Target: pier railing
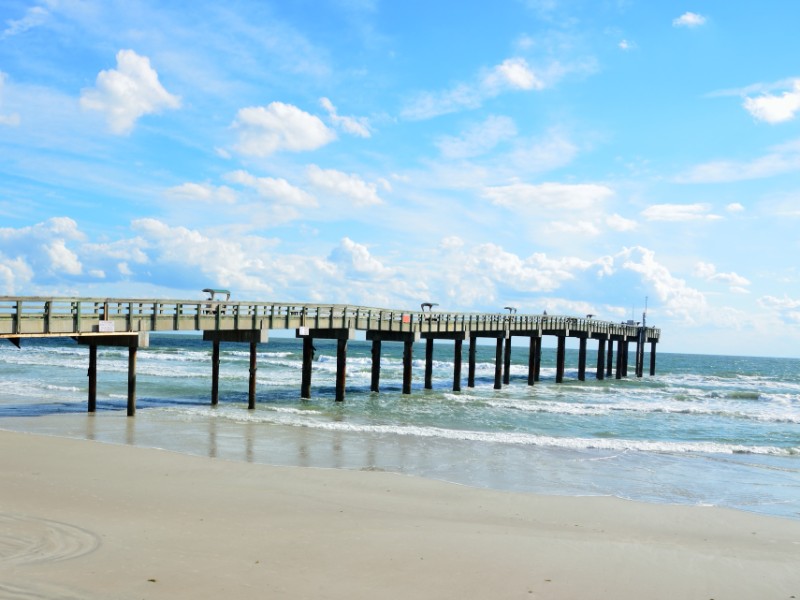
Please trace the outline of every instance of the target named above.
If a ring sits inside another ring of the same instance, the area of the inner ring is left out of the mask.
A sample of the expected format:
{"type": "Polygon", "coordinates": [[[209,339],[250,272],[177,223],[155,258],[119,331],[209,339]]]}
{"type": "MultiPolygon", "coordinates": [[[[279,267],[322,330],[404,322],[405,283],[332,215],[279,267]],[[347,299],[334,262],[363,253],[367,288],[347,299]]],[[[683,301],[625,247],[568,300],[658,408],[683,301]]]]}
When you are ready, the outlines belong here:
{"type": "MultiPolygon", "coordinates": [[[[344,305],[229,301],[50,297],[22,297],[0,296],[0,337],[66,336],[95,333],[130,333],[154,331],[229,330],[271,330],[308,328],[319,329],[346,329],[418,333],[479,332],[506,332],[510,335],[552,335],[635,338],[640,332],[639,323],[617,322],[558,315],[536,315],[493,313],[427,312],[344,305]]],[[[658,328],[645,328],[644,337],[649,341],[658,341],[661,335],[658,328]]]]}

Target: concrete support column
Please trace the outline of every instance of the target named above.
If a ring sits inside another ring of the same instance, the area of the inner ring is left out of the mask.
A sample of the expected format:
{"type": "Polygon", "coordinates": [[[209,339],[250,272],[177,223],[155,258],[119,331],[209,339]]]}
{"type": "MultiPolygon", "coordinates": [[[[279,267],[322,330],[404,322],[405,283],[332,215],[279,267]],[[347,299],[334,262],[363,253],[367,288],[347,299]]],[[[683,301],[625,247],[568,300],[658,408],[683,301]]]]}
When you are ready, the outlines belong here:
{"type": "Polygon", "coordinates": [[[613,373],[614,357],[614,340],[609,338],[606,366],[606,376],[611,377],[613,373]]]}
{"type": "Polygon", "coordinates": [[[311,391],[312,367],[315,351],[312,337],[307,336],[303,338],[303,357],[301,377],[301,398],[306,399],[311,399],[311,391]]]}
{"type": "Polygon", "coordinates": [[[502,389],[502,371],[503,349],[503,338],[497,338],[496,347],[495,368],[494,389],[502,389]]]}
{"type": "Polygon", "coordinates": [[[463,340],[458,338],[454,340],[454,361],[453,384],[453,391],[461,391],[461,373],[462,351],[463,340]]]}
{"type": "Polygon", "coordinates": [[[604,380],[605,370],[605,348],[606,340],[602,338],[598,340],[597,362],[596,369],[596,379],[600,380],[604,380]]]}
{"type": "Polygon", "coordinates": [[[134,344],[129,346],[128,369],[128,383],[127,406],[127,416],[131,417],[135,416],[136,408],[136,364],[138,345],[134,344]]]}
{"type": "Polygon", "coordinates": [[[540,379],[541,361],[541,357],[542,337],[537,335],[535,342],[535,360],[534,379],[537,383],[540,379]]]}
{"type": "Polygon", "coordinates": [[[628,374],[629,350],[629,342],[626,338],[621,344],[622,364],[622,376],[627,378],[628,374]]]}
{"type": "Polygon", "coordinates": [[[511,354],[511,336],[509,335],[505,340],[504,356],[503,379],[503,383],[507,385],[510,383],[510,376],[511,354]]]}
{"type": "Polygon", "coordinates": [[[556,383],[562,383],[563,381],[565,366],[565,341],[566,337],[563,335],[558,335],[557,338],[556,375],[556,383]]]}
{"type": "Polygon", "coordinates": [[[214,340],[212,348],[212,376],[211,399],[211,406],[217,406],[219,401],[219,379],[220,357],[220,344],[219,340],[214,340]]]}
{"type": "Polygon", "coordinates": [[[381,357],[381,339],[374,339],[372,342],[372,347],[371,354],[372,358],[371,373],[371,386],[370,388],[372,392],[379,392],[380,372],[381,367],[380,363],[381,357]]]}
{"type": "Polygon", "coordinates": [[[343,402],[345,398],[346,370],[347,344],[347,338],[337,338],[337,361],[336,384],[335,400],[338,402],[343,402]]]}
{"type": "Polygon", "coordinates": [[[616,371],[615,375],[616,379],[621,379],[623,376],[623,341],[621,338],[617,343],[616,371]]]}
{"type": "Polygon", "coordinates": [[[476,352],[477,337],[471,334],[470,338],[468,354],[468,381],[467,386],[470,388],[475,388],[476,352]]]}
{"type": "Polygon", "coordinates": [[[427,338],[426,341],[425,369],[424,380],[424,389],[432,389],[432,373],[433,351],[434,338],[427,338]]]}
{"type": "Polygon", "coordinates": [[[529,386],[534,385],[535,381],[535,370],[536,348],[536,336],[531,336],[529,342],[528,372],[527,383],[529,386]]]}
{"type": "Polygon", "coordinates": [[[587,338],[583,336],[579,338],[579,349],[578,372],[578,379],[581,381],[585,381],[586,361],[586,354],[587,338]]]}
{"type": "Polygon", "coordinates": [[[650,367],[649,372],[650,376],[654,376],[656,372],[656,341],[651,341],[650,358],[650,367]]]}
{"type": "Polygon", "coordinates": [[[96,412],[97,380],[97,344],[93,343],[89,345],[89,366],[87,376],[88,374],[88,412],[92,413],[96,412]]]}
{"type": "Polygon", "coordinates": [[[413,340],[408,339],[404,341],[403,364],[403,373],[402,394],[411,394],[412,374],[413,344],[413,340]]]}
{"type": "Polygon", "coordinates": [[[257,345],[255,341],[250,341],[249,375],[248,404],[248,409],[251,410],[255,409],[256,405],[256,393],[257,353],[256,351],[257,345]]]}

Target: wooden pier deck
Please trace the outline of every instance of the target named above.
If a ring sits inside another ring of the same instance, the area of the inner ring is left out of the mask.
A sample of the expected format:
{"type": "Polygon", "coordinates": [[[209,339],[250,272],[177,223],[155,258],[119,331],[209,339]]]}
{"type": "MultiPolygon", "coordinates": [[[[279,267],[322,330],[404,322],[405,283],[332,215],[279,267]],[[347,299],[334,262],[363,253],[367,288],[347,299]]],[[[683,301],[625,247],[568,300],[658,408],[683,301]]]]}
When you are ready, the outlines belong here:
{"type": "Polygon", "coordinates": [[[296,337],[303,339],[303,365],[301,375],[301,397],[310,398],[313,348],[313,339],[337,339],[336,401],[345,400],[347,342],[360,330],[372,344],[372,391],[379,391],[381,343],[399,342],[404,344],[402,393],[411,393],[412,346],[416,342],[425,339],[425,388],[431,388],[431,370],[434,340],[452,340],[454,344],[453,391],[461,390],[462,343],[469,340],[467,386],[474,387],[476,338],[496,338],[495,389],[509,383],[511,337],[529,337],[528,385],[538,380],[542,336],[556,336],[556,383],[562,383],[565,366],[565,341],[568,336],[579,339],[578,379],[585,379],[587,341],[598,340],[596,375],[599,380],[615,372],[617,379],[627,376],[629,343],[635,343],[635,374],[643,376],[645,345],[650,344],[650,375],[655,375],[656,345],[660,339],[660,330],[629,321],[621,323],[582,317],[501,313],[473,313],[414,311],[342,305],[231,301],[0,296],[0,336],[19,346],[26,338],[69,337],[89,346],[89,412],[96,409],[97,346],[120,346],[129,348],[128,385],[128,415],[135,415],[136,357],[138,348],[148,346],[150,332],[169,331],[202,331],[205,340],[213,343],[211,404],[218,403],[219,347],[220,342],[250,343],[249,409],[255,408],[256,344],[268,342],[269,330],[294,330],[296,337]],[[613,364],[615,341],[617,348],[615,369],[613,364]]]}

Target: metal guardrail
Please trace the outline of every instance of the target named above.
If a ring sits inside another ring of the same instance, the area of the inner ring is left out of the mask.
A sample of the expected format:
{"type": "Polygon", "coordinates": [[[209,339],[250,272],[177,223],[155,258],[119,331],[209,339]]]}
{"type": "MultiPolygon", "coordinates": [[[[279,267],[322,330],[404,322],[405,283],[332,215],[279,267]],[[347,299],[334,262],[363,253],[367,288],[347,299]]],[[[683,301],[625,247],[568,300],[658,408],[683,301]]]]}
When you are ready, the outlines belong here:
{"type": "MultiPolygon", "coordinates": [[[[535,315],[492,313],[426,312],[344,305],[227,301],[58,297],[26,297],[0,296],[0,338],[72,335],[95,333],[133,333],[149,331],[246,330],[295,329],[305,327],[313,329],[347,329],[426,333],[467,331],[477,334],[483,332],[506,331],[511,335],[532,335],[603,336],[635,339],[639,334],[639,324],[624,323],[557,315],[535,315]]],[[[644,332],[646,341],[659,341],[660,329],[647,327],[644,332]]]]}

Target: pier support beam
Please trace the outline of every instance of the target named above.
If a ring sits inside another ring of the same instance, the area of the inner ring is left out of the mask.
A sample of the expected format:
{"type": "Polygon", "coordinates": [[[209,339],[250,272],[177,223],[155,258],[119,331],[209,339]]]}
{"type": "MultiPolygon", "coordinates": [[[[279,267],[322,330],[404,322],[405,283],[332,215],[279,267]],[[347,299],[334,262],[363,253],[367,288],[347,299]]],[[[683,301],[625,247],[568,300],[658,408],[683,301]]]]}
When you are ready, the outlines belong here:
{"type": "Polygon", "coordinates": [[[470,389],[475,387],[476,353],[477,336],[470,335],[469,340],[470,340],[468,354],[468,381],[467,385],[470,389]]]}
{"type": "Polygon", "coordinates": [[[530,386],[534,385],[536,380],[536,369],[540,359],[541,337],[539,336],[531,335],[529,343],[528,372],[527,384],[530,386]]]}
{"type": "Polygon", "coordinates": [[[371,372],[371,383],[370,390],[373,392],[379,392],[380,384],[380,373],[381,367],[380,363],[381,359],[381,339],[373,339],[372,344],[371,355],[372,359],[371,372]]]}
{"type": "Polygon", "coordinates": [[[511,351],[511,336],[509,335],[505,340],[504,356],[503,379],[503,383],[507,386],[510,382],[511,351]]]}
{"type": "Polygon", "coordinates": [[[608,342],[608,347],[606,365],[606,376],[611,377],[613,373],[614,349],[614,339],[610,338],[608,342]]]}
{"type": "Polygon", "coordinates": [[[556,383],[562,383],[565,369],[565,343],[566,335],[557,335],[557,341],[556,370],[556,383]]]}
{"type": "Polygon", "coordinates": [[[656,372],[656,341],[651,341],[650,358],[650,365],[649,372],[650,376],[654,376],[656,372]]]}
{"type": "Polygon", "coordinates": [[[89,348],[88,388],[88,412],[92,413],[96,412],[97,380],[97,343],[90,343],[89,348]]]}
{"type": "Polygon", "coordinates": [[[301,386],[301,397],[310,398],[311,365],[313,361],[314,348],[313,339],[337,339],[337,367],[335,385],[335,401],[343,402],[345,398],[347,342],[354,334],[354,330],[345,328],[339,329],[314,329],[306,327],[296,329],[296,337],[304,339],[303,370],[301,386]],[[306,378],[309,387],[305,390],[306,378]]]}
{"type": "Polygon", "coordinates": [[[498,336],[496,344],[495,370],[494,385],[494,389],[498,390],[502,388],[502,370],[503,348],[503,338],[499,337],[498,336]]]}
{"type": "Polygon", "coordinates": [[[302,337],[303,345],[302,355],[301,388],[301,398],[306,399],[311,399],[311,383],[312,367],[315,351],[313,340],[310,336],[302,337]]]}
{"type": "Polygon", "coordinates": [[[368,330],[366,333],[366,339],[373,342],[373,391],[377,391],[378,382],[375,361],[379,362],[380,345],[377,346],[378,357],[375,356],[376,349],[375,342],[381,342],[385,341],[396,342],[402,342],[404,345],[403,358],[403,369],[402,394],[411,394],[413,351],[413,344],[420,339],[420,332],[398,332],[375,330],[368,330]]]}
{"type": "Polygon", "coordinates": [[[424,389],[432,390],[432,373],[433,351],[433,345],[434,339],[430,337],[426,339],[425,369],[424,378],[424,389]]]}
{"type": "Polygon", "coordinates": [[[136,406],[136,361],[138,347],[149,347],[149,335],[146,331],[128,334],[88,334],[74,337],[79,344],[89,346],[90,362],[88,374],[89,378],[88,411],[95,412],[96,407],[97,346],[125,347],[129,348],[128,364],[127,416],[135,416],[136,406]]]}
{"type": "Polygon", "coordinates": [[[615,378],[620,380],[623,376],[623,340],[619,339],[617,342],[617,352],[616,363],[615,378]]]}
{"type": "Polygon", "coordinates": [[[579,346],[578,369],[578,381],[585,381],[587,341],[587,337],[584,335],[579,338],[579,346]]]}
{"type": "Polygon", "coordinates": [[[466,331],[455,331],[453,332],[422,332],[420,337],[426,340],[426,362],[425,385],[426,389],[433,389],[429,382],[429,377],[431,377],[432,365],[433,345],[433,340],[453,340],[455,344],[454,353],[453,391],[461,391],[461,371],[462,351],[463,341],[471,335],[466,331]]]}
{"type": "Polygon", "coordinates": [[[605,353],[606,339],[602,338],[598,340],[597,362],[596,369],[596,379],[600,380],[604,380],[605,370],[605,353]]]}
{"type": "Polygon", "coordinates": [[[203,340],[213,342],[216,348],[212,350],[212,394],[211,402],[214,406],[218,401],[219,352],[219,343],[223,342],[244,343],[250,343],[249,381],[248,386],[248,409],[254,409],[256,402],[256,344],[268,342],[268,329],[256,329],[254,330],[204,330],[203,335],[203,340]]]}
{"type": "Polygon", "coordinates": [[[454,339],[454,361],[453,384],[453,391],[461,391],[461,374],[462,352],[463,339],[454,339]]]}
{"type": "Polygon", "coordinates": [[[211,399],[211,406],[217,406],[219,401],[219,379],[220,357],[220,344],[219,340],[214,340],[212,348],[212,376],[211,399]]]}

